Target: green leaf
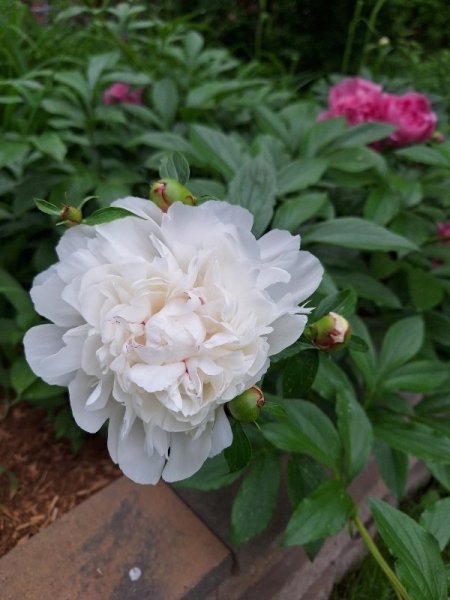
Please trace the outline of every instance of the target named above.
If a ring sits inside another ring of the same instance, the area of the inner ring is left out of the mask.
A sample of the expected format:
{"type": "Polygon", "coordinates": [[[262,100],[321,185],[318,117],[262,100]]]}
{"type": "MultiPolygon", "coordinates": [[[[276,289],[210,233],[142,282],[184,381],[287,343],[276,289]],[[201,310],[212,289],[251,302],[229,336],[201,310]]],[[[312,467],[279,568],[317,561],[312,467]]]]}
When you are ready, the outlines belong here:
{"type": "Polygon", "coordinates": [[[372,426],[363,408],[352,394],[338,394],[337,398],[336,409],[338,420],[338,426],[344,450],[344,463],[346,472],[350,480],[354,478],[362,469],[366,464],[372,447],[373,437],[372,426]]]}
{"type": "Polygon", "coordinates": [[[450,316],[437,311],[433,311],[425,316],[427,334],[436,342],[445,346],[450,346],[450,316]]]}
{"type": "Polygon", "coordinates": [[[5,270],[0,267],[0,295],[3,295],[9,303],[13,306],[17,313],[17,322],[21,328],[26,329],[33,321],[35,317],[35,312],[30,298],[28,294],[14,277],[5,270]]]}
{"type": "Polygon", "coordinates": [[[341,447],[338,434],[332,422],[321,410],[311,403],[299,400],[290,400],[285,403],[287,417],[284,419],[280,418],[278,422],[265,424],[261,428],[262,432],[268,441],[281,450],[298,453],[305,453],[319,462],[324,464],[337,471],[340,469],[341,447]]]}
{"type": "Polygon", "coordinates": [[[289,148],[290,147],[291,137],[284,121],[281,117],[272,111],[267,106],[262,105],[257,107],[255,111],[256,120],[260,129],[265,132],[266,132],[279,139],[289,148]]]}
{"type": "Polygon", "coordinates": [[[327,194],[323,193],[311,193],[299,195],[299,197],[287,200],[280,205],[275,214],[273,224],[273,228],[287,229],[293,233],[296,232],[301,224],[317,214],[324,206],[328,200],[327,194]]]}
{"type": "Polygon", "coordinates": [[[385,306],[389,308],[400,308],[401,304],[398,298],[391,289],[383,284],[373,277],[365,273],[347,270],[337,271],[333,270],[332,273],[335,280],[339,285],[345,285],[353,287],[359,297],[370,300],[379,306],[385,306]]]}
{"type": "Polygon", "coordinates": [[[29,150],[29,146],[26,142],[3,140],[0,149],[0,168],[11,165],[24,159],[29,150]]]}
{"type": "Polygon", "coordinates": [[[253,538],[267,526],[277,503],[279,483],[279,460],[277,454],[267,453],[260,457],[240,486],[232,507],[231,518],[231,534],[233,544],[237,546],[253,538]]]}
{"type": "Polygon", "coordinates": [[[378,373],[380,378],[390,371],[406,363],[416,355],[422,346],[424,339],[424,327],[423,320],[418,316],[414,316],[405,318],[395,323],[389,329],[384,338],[379,359],[379,369],[378,373]]]}
{"type": "Polygon", "coordinates": [[[353,511],[353,502],[340,481],[333,480],[325,483],[311,493],[308,497],[301,501],[288,523],[284,540],[284,545],[302,545],[337,533],[342,529],[353,511]]]}
{"type": "Polygon", "coordinates": [[[222,452],[221,454],[206,460],[201,469],[189,478],[176,482],[175,487],[196,489],[202,491],[213,491],[229,485],[235,481],[241,474],[241,471],[230,473],[228,464],[222,452]]]}
{"type": "Polygon", "coordinates": [[[273,214],[273,208],[275,204],[275,188],[274,173],[272,167],[262,158],[258,157],[248,162],[238,169],[229,186],[227,197],[228,201],[232,204],[236,204],[248,209],[254,216],[253,233],[258,237],[263,233],[269,224],[273,214]]]}
{"type": "Polygon", "coordinates": [[[419,268],[411,268],[408,269],[408,287],[412,303],[417,310],[424,311],[430,310],[440,304],[444,296],[444,290],[442,285],[438,279],[431,274],[419,268]]]}
{"type": "Polygon", "coordinates": [[[226,460],[228,464],[230,473],[244,469],[248,464],[252,455],[252,449],[250,441],[245,432],[240,422],[234,421],[232,424],[233,440],[232,445],[225,449],[224,454],[226,460]]]}
{"type": "Polygon", "coordinates": [[[92,226],[106,223],[122,218],[131,216],[136,218],[140,218],[139,216],[132,212],[126,209],[118,207],[105,207],[95,211],[90,215],[88,217],[84,218],[82,222],[83,224],[92,226]]]}
{"type": "Polygon", "coordinates": [[[149,132],[132,139],[127,145],[127,147],[133,147],[137,145],[145,145],[162,150],[171,152],[176,151],[181,152],[185,155],[192,156],[193,150],[191,144],[180,135],[178,134],[167,132],[149,132]]]}
{"type": "Polygon", "coordinates": [[[59,216],[61,212],[61,207],[58,207],[52,203],[42,199],[35,198],[34,200],[36,207],[42,212],[54,216],[59,216]]]}
{"type": "Polygon", "coordinates": [[[331,220],[315,225],[304,231],[302,240],[304,244],[321,243],[364,250],[401,251],[411,251],[418,250],[417,246],[409,240],[371,222],[357,217],[341,217],[336,219],[331,220]]]}
{"type": "Polygon", "coordinates": [[[13,364],[11,368],[10,375],[11,383],[14,390],[19,397],[20,397],[25,390],[35,381],[37,380],[37,376],[35,374],[31,369],[26,361],[24,357],[19,357],[13,364]]]}
{"type": "Polygon", "coordinates": [[[326,315],[331,311],[339,314],[342,316],[347,317],[355,312],[357,301],[357,297],[354,290],[350,288],[346,288],[334,294],[323,299],[314,311],[313,316],[315,321],[326,315]]]}
{"type": "Polygon", "coordinates": [[[431,461],[426,461],[426,464],[433,476],[447,492],[450,492],[450,464],[443,464],[435,463],[431,461]]]}
{"type": "Polygon", "coordinates": [[[423,512],[420,518],[420,523],[424,529],[434,536],[438,543],[441,551],[445,549],[450,539],[450,498],[446,498],[437,501],[423,512]]]}
{"type": "Polygon", "coordinates": [[[343,148],[327,155],[330,170],[339,171],[346,173],[361,173],[373,169],[382,174],[386,172],[386,164],[384,158],[378,153],[370,149],[362,147],[356,148],[343,148]]]}
{"type": "Polygon", "coordinates": [[[383,387],[387,390],[405,390],[415,392],[430,392],[440,388],[449,380],[449,374],[448,363],[440,362],[433,360],[417,360],[409,363],[389,372],[382,382],[383,387]]]}
{"type": "Polygon", "coordinates": [[[361,338],[357,336],[352,334],[348,345],[348,348],[356,352],[366,352],[370,349],[369,348],[368,344],[361,338]]]}
{"type": "Polygon", "coordinates": [[[335,118],[323,120],[313,124],[306,136],[305,151],[305,155],[308,157],[312,157],[316,155],[319,150],[325,147],[333,141],[341,136],[347,129],[346,119],[341,117],[339,118],[335,118]]]}
{"type": "Polygon", "coordinates": [[[374,432],[376,437],[380,438],[393,448],[407,454],[412,454],[425,461],[435,462],[439,464],[450,464],[450,438],[438,433],[428,426],[416,423],[408,423],[400,421],[396,423],[388,422],[374,424],[374,432]]]}
{"type": "Polygon", "coordinates": [[[40,152],[53,158],[59,162],[63,161],[67,152],[67,148],[61,139],[61,137],[54,133],[48,132],[42,134],[38,137],[33,137],[33,144],[40,152]]]}
{"type": "Polygon", "coordinates": [[[407,478],[409,465],[408,460],[408,455],[405,453],[390,447],[387,443],[380,439],[376,439],[374,445],[374,453],[378,468],[383,480],[394,497],[400,500],[403,496],[407,478]]]}
{"type": "Polygon", "coordinates": [[[396,151],[396,155],[414,162],[432,166],[440,166],[450,168],[450,160],[437,150],[433,148],[423,145],[416,145],[396,151]]]}
{"type": "Polygon", "coordinates": [[[231,176],[240,169],[242,161],[242,153],[240,144],[233,138],[224,134],[217,130],[207,127],[199,125],[195,125],[191,127],[190,134],[191,143],[206,165],[227,177],[231,176]]]}
{"type": "Polygon", "coordinates": [[[189,180],[190,172],[189,163],[181,153],[175,152],[162,157],[159,172],[161,178],[171,178],[177,181],[183,185],[186,185],[189,180]]]}
{"type": "Polygon", "coordinates": [[[332,144],[333,147],[343,147],[364,146],[383,139],[390,135],[395,130],[394,126],[388,124],[373,122],[369,123],[364,123],[348,127],[332,144]]]}
{"type": "Polygon", "coordinates": [[[186,107],[198,109],[213,108],[219,99],[221,99],[232,94],[236,94],[245,90],[261,86],[261,80],[255,80],[243,81],[235,80],[229,80],[231,81],[211,82],[204,83],[190,89],[186,99],[186,107]]]}
{"type": "Polygon", "coordinates": [[[118,62],[119,56],[118,52],[110,52],[106,53],[100,54],[91,57],[88,64],[87,71],[87,79],[90,90],[93,90],[99,82],[102,74],[106,70],[110,69],[112,67],[118,62]]]}
{"type": "Polygon", "coordinates": [[[370,506],[379,532],[390,551],[398,560],[396,567],[397,572],[408,593],[419,600],[442,600],[447,598],[447,586],[446,573],[436,540],[426,531],[407,515],[380,500],[370,499],[370,506]]]}
{"type": "Polygon", "coordinates": [[[363,214],[364,218],[383,226],[390,222],[398,213],[400,210],[400,199],[398,194],[388,189],[381,188],[376,188],[371,191],[364,206],[363,214]]]}
{"type": "Polygon", "coordinates": [[[292,507],[296,508],[300,502],[302,500],[321,485],[327,479],[319,464],[307,456],[301,455],[290,455],[287,467],[287,474],[288,494],[292,507]]]}
{"type": "Polygon", "coordinates": [[[310,351],[302,352],[288,360],[283,373],[282,386],[283,384],[283,398],[304,398],[313,384],[318,368],[319,362],[318,351],[310,351]]]}
{"type": "Polygon", "coordinates": [[[168,78],[164,78],[154,82],[151,93],[153,105],[156,111],[163,120],[166,127],[169,127],[173,122],[176,116],[179,102],[179,96],[177,87],[172,79],[168,78]]]}
{"type": "Polygon", "coordinates": [[[286,165],[277,175],[278,187],[277,195],[282,196],[292,192],[300,191],[315,184],[320,180],[328,165],[327,160],[316,158],[304,159],[295,161],[286,165]]]}

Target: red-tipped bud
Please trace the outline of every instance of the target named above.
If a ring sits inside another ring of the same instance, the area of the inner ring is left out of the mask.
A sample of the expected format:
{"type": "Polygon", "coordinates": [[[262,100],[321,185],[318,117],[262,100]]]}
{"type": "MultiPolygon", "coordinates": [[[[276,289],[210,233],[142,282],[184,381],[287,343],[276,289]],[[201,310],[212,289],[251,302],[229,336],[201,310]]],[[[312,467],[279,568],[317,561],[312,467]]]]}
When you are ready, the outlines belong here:
{"type": "Polygon", "coordinates": [[[346,319],[337,313],[331,312],[305,329],[305,337],[313,344],[321,350],[329,351],[333,351],[341,349],[345,347],[349,341],[351,336],[351,329],[350,325],[346,319]]]}
{"type": "Polygon", "coordinates": [[[258,419],[265,402],[263,394],[260,388],[253,386],[236,397],[227,404],[228,408],[231,414],[236,420],[246,422],[252,422],[258,419]]]}
{"type": "Polygon", "coordinates": [[[165,178],[156,182],[151,186],[150,193],[150,198],[163,212],[167,212],[168,208],[175,202],[181,202],[191,206],[195,205],[195,198],[191,192],[184,186],[175,180],[169,178],[165,178]]]}
{"type": "Polygon", "coordinates": [[[446,139],[444,134],[438,131],[435,131],[432,136],[431,139],[433,142],[438,143],[443,143],[445,140],[446,139]]]}
{"type": "Polygon", "coordinates": [[[69,227],[77,225],[81,223],[83,217],[80,209],[75,207],[66,205],[63,208],[60,213],[60,217],[62,222],[69,227]]]}

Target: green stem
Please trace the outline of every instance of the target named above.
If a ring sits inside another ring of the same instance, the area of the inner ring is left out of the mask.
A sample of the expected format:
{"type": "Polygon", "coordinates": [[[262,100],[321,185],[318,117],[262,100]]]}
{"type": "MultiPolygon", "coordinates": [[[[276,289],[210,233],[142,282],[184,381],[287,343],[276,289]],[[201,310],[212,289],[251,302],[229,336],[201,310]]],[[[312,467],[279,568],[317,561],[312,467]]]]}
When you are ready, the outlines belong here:
{"type": "Polygon", "coordinates": [[[360,18],[364,2],[364,0],[357,0],[352,20],[349,26],[343,59],[341,69],[342,73],[347,74],[348,71],[351,53],[355,36],[356,28],[360,18]]]}
{"type": "Polygon", "coordinates": [[[399,600],[410,600],[410,599],[406,590],[394,572],[389,566],[382,555],[358,514],[356,514],[352,519],[356,526],[366,546],[392,585],[399,600]]]}

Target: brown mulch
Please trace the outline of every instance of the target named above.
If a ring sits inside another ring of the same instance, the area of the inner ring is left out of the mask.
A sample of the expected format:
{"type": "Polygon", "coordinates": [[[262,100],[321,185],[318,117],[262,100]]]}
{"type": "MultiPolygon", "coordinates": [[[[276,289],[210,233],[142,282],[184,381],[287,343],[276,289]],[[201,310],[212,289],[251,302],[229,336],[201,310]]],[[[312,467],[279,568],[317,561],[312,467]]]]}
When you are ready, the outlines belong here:
{"type": "Polygon", "coordinates": [[[45,411],[39,410],[25,404],[20,404],[13,407],[4,419],[0,419],[0,556],[35,534],[115,479],[121,475],[120,470],[111,462],[106,447],[106,440],[98,436],[88,436],[78,453],[74,454],[66,440],[55,440],[51,424],[47,420],[45,411]],[[11,487],[8,475],[1,472],[3,467],[12,472],[17,480],[17,491],[11,487]]]}

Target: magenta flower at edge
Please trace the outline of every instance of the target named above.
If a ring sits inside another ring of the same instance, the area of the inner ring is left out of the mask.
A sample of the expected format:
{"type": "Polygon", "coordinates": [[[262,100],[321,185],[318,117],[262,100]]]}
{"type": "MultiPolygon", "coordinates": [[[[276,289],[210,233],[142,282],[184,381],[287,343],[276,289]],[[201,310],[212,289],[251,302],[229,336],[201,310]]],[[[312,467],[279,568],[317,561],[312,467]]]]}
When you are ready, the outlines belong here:
{"type": "Polygon", "coordinates": [[[430,103],[424,95],[416,92],[409,92],[400,96],[388,94],[384,94],[384,116],[383,120],[398,127],[389,137],[389,141],[398,146],[424,142],[432,136],[436,126],[437,119],[436,114],[432,112],[430,103]]]}
{"type": "Polygon", "coordinates": [[[131,90],[130,84],[119,82],[112,85],[103,92],[103,102],[106,104],[124,103],[137,104],[142,104],[142,100],[143,88],[139,88],[135,90],[131,90]]]}
{"type": "Polygon", "coordinates": [[[356,77],[345,79],[331,88],[328,97],[329,110],[324,112],[319,115],[319,120],[340,117],[345,117],[349,125],[355,125],[361,123],[372,121],[383,121],[383,95],[381,86],[360,78],[356,77]]]}
{"type": "MultiPolygon", "coordinates": [[[[438,222],[437,225],[437,233],[438,237],[442,238],[450,238],[450,220],[446,222],[438,222]]],[[[450,245],[450,239],[442,239],[442,243],[446,245],[450,245]]]]}

